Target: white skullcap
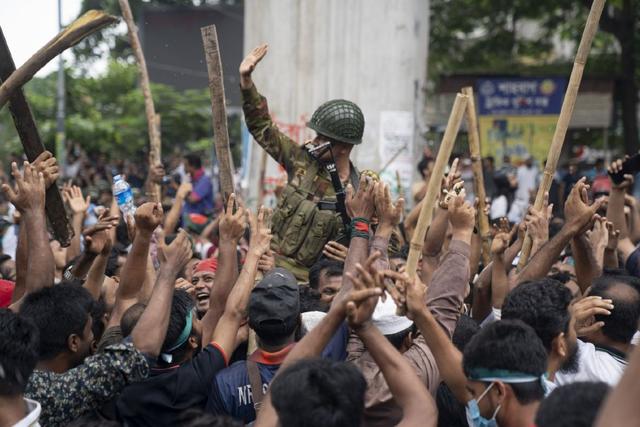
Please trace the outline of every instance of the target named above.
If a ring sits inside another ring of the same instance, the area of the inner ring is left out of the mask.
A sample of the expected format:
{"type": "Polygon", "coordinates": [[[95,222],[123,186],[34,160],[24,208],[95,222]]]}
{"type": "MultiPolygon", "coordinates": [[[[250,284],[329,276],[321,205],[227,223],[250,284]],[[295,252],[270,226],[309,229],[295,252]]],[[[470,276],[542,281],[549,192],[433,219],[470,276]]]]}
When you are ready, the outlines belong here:
{"type": "Polygon", "coordinates": [[[311,311],[309,312],[305,312],[301,314],[302,323],[307,331],[308,332],[315,328],[320,321],[326,316],[326,313],[319,311],[311,311]]]}
{"type": "Polygon", "coordinates": [[[398,316],[396,313],[397,307],[390,295],[386,294],[386,299],[384,302],[380,297],[373,314],[372,319],[373,324],[380,330],[383,335],[391,335],[405,330],[409,328],[413,325],[413,321],[404,316],[398,316]]]}

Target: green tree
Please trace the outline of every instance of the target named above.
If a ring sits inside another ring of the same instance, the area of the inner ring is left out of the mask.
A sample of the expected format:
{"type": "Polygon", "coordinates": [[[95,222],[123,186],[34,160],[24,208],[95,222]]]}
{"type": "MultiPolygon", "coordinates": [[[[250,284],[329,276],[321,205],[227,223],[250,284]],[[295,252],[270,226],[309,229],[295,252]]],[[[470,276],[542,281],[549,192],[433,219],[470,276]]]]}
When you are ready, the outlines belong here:
{"type": "MultiPolygon", "coordinates": [[[[147,125],[142,94],[137,84],[137,69],[134,65],[119,61],[111,61],[105,74],[98,77],[75,76],[67,70],[67,114],[65,122],[68,142],[77,143],[88,151],[104,153],[113,158],[136,158],[145,159],[148,145],[147,125]]],[[[210,97],[207,89],[180,92],[166,85],[153,84],[154,101],[158,112],[161,116],[163,153],[167,153],[206,140],[211,144],[210,97]]],[[[44,78],[35,78],[25,86],[26,95],[31,106],[44,143],[49,149],[53,149],[55,138],[55,99],[56,75],[53,73],[44,78]]],[[[0,139],[7,142],[3,147],[5,155],[21,151],[18,138],[6,107],[0,113],[0,139]]]]}
{"type": "MultiPolygon", "coordinates": [[[[591,0],[469,0],[431,0],[431,24],[429,66],[431,78],[454,73],[493,74],[520,74],[524,75],[569,73],[573,57],[567,58],[558,57],[553,54],[553,39],[579,41],[590,6],[591,0]],[[535,37],[525,37],[519,29],[525,22],[535,22],[539,30],[535,37]]],[[[587,64],[586,75],[600,75],[611,76],[613,69],[616,82],[614,98],[622,123],[625,151],[629,152],[638,151],[637,96],[637,80],[640,73],[636,66],[636,55],[640,55],[640,47],[636,41],[635,30],[639,16],[640,0],[608,0],[600,22],[600,31],[597,35],[587,64]]]]}

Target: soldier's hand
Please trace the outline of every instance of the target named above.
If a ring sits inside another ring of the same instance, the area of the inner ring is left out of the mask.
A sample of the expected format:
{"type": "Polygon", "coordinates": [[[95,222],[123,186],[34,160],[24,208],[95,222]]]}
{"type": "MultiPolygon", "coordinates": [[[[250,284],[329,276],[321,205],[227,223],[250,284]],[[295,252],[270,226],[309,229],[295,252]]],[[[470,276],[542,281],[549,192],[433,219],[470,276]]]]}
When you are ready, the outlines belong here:
{"type": "Polygon", "coordinates": [[[335,241],[330,241],[324,246],[323,253],[326,257],[340,262],[345,262],[348,251],[348,248],[341,244],[335,241]]]}
{"type": "Polygon", "coordinates": [[[346,191],[346,201],[345,201],[347,212],[350,218],[363,218],[367,220],[370,220],[375,210],[374,202],[376,189],[379,184],[364,175],[361,175],[358,189],[354,196],[354,190],[352,186],[348,184],[346,191]]]}
{"type": "Polygon", "coordinates": [[[13,188],[6,184],[2,184],[2,189],[9,200],[21,214],[40,214],[44,215],[45,199],[45,181],[43,173],[38,171],[29,162],[24,162],[24,169],[22,174],[14,161],[11,166],[12,168],[12,174],[15,180],[15,187],[13,188]]]}
{"type": "Polygon", "coordinates": [[[251,79],[251,75],[254,70],[256,66],[262,59],[266,54],[268,50],[268,44],[262,44],[251,51],[244,59],[240,65],[239,69],[240,77],[240,84],[242,89],[249,89],[253,83],[251,79]]]}

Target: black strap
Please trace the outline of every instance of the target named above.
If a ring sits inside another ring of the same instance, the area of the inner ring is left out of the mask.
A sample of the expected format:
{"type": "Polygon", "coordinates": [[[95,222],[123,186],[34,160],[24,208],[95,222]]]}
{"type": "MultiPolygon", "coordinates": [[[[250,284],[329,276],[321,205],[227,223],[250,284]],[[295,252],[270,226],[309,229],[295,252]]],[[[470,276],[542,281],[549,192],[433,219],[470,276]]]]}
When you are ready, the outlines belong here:
{"type": "Polygon", "coordinates": [[[347,213],[346,208],[346,196],[345,191],[338,174],[336,165],[333,159],[331,162],[325,163],[325,169],[329,172],[334,190],[336,194],[336,210],[340,215],[342,219],[345,229],[348,229],[350,223],[350,219],[347,213]]]}
{"type": "Polygon", "coordinates": [[[261,408],[262,403],[264,396],[261,377],[258,366],[256,362],[251,360],[247,360],[246,363],[247,371],[251,387],[252,393],[253,403],[254,409],[256,413],[256,419],[261,408]]]}

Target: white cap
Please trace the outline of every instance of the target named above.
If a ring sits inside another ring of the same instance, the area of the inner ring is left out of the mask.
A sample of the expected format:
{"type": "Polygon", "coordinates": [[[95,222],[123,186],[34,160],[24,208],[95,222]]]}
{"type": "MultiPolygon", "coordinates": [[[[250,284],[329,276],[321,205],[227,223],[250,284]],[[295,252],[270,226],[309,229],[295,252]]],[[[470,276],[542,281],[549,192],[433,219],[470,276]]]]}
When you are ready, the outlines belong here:
{"type": "Polygon", "coordinates": [[[413,321],[404,316],[400,316],[396,315],[397,306],[389,294],[386,294],[386,300],[382,302],[382,298],[379,299],[372,317],[373,324],[380,330],[383,335],[391,335],[405,330],[409,328],[413,325],[413,321]]]}
{"type": "Polygon", "coordinates": [[[315,328],[320,321],[326,316],[326,312],[316,311],[311,311],[309,312],[305,312],[301,314],[302,319],[302,323],[308,332],[315,328]]]}

